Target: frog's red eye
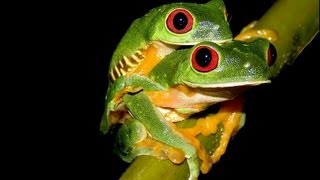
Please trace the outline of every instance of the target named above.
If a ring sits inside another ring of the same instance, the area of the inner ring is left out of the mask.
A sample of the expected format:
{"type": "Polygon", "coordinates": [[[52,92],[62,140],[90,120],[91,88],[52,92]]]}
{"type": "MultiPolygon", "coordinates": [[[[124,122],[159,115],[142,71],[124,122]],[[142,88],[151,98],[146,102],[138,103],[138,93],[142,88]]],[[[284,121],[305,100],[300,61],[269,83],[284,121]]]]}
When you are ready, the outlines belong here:
{"type": "Polygon", "coordinates": [[[268,60],[267,58],[268,62],[268,65],[271,66],[274,64],[277,58],[277,53],[276,49],[273,44],[270,43],[269,45],[268,52],[268,60]]]}
{"type": "Polygon", "coordinates": [[[180,8],[181,9],[176,9],[171,12],[168,16],[166,22],[167,27],[170,31],[174,33],[181,34],[188,32],[192,29],[193,23],[193,18],[192,14],[188,11],[180,8]]]}
{"type": "Polygon", "coordinates": [[[219,59],[219,56],[215,49],[212,48],[207,46],[199,46],[193,51],[192,56],[191,62],[194,69],[200,72],[208,72],[213,70],[217,67],[219,59]]]}

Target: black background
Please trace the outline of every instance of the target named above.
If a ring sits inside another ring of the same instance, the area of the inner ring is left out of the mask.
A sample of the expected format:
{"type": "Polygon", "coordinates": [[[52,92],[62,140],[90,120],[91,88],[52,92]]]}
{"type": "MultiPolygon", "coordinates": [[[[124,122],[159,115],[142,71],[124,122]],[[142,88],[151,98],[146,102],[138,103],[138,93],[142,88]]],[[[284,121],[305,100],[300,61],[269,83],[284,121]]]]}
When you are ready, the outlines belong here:
{"type": "MultiPolygon", "coordinates": [[[[40,132],[34,135],[36,140],[28,141],[26,147],[30,147],[34,144],[36,148],[22,153],[22,157],[27,156],[27,159],[23,161],[22,168],[29,166],[30,161],[37,165],[27,172],[38,176],[45,177],[99,179],[118,179],[125,170],[128,165],[120,160],[113,152],[113,143],[112,138],[99,134],[99,125],[104,105],[104,98],[107,86],[107,75],[109,62],[117,44],[133,20],[143,15],[150,9],[163,4],[177,1],[151,0],[147,1],[137,0],[131,2],[115,1],[111,4],[105,3],[77,3],[66,6],[62,6],[55,11],[49,11],[58,16],[59,26],[54,28],[54,32],[63,32],[63,38],[58,38],[63,53],[55,55],[55,48],[51,53],[57,60],[57,65],[64,68],[58,70],[54,68],[54,79],[59,76],[58,82],[54,82],[54,94],[63,94],[60,98],[54,99],[51,93],[45,94],[46,100],[55,104],[44,108],[40,132]]],[[[317,36],[296,60],[292,65],[285,67],[281,73],[270,84],[252,89],[247,95],[246,104],[247,119],[244,127],[230,143],[226,153],[207,175],[201,175],[200,179],[260,178],[293,177],[300,175],[305,178],[315,172],[315,168],[312,164],[317,163],[316,158],[315,147],[318,142],[316,137],[318,129],[316,125],[318,119],[318,96],[319,90],[316,86],[318,82],[318,67],[315,62],[319,59],[319,36],[317,36]]],[[[232,16],[230,23],[232,31],[235,35],[246,25],[252,21],[260,18],[275,0],[243,0],[239,1],[225,0],[228,11],[232,16]]],[[[55,35],[49,39],[55,39],[55,35]]]]}

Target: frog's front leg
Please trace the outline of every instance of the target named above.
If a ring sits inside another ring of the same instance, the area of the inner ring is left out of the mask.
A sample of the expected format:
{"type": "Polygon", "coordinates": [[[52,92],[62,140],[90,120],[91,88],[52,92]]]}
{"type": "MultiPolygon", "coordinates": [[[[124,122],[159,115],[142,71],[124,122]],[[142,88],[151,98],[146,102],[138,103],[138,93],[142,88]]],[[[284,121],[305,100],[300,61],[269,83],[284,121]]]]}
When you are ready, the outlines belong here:
{"type": "Polygon", "coordinates": [[[197,150],[183,135],[177,131],[174,125],[166,120],[144,92],[140,92],[131,96],[130,94],[125,95],[123,99],[125,104],[128,111],[134,119],[140,122],[145,128],[148,133],[149,137],[168,146],[174,147],[183,151],[187,160],[190,172],[189,180],[198,178],[199,172],[199,161],[197,155],[197,150]]]}
{"type": "Polygon", "coordinates": [[[268,29],[259,29],[255,28],[256,26],[257,21],[253,21],[248,25],[242,29],[242,30],[234,39],[236,40],[245,41],[249,40],[253,38],[263,38],[268,40],[271,42],[273,42],[277,40],[278,38],[278,36],[276,32],[272,30],[268,29]]]}

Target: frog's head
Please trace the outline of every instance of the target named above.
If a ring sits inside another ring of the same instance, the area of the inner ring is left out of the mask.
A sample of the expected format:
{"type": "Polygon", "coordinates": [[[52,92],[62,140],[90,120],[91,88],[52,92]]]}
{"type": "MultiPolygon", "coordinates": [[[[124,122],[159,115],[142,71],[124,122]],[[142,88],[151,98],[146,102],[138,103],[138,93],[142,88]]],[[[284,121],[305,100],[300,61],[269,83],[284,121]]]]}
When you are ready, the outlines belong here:
{"type": "Polygon", "coordinates": [[[205,4],[185,3],[175,3],[167,5],[164,5],[151,11],[149,17],[151,21],[149,22],[148,27],[148,34],[150,37],[150,39],[156,40],[167,44],[180,45],[194,45],[202,41],[210,41],[218,43],[227,41],[232,39],[232,34],[230,30],[228,21],[227,20],[226,9],[224,4],[222,0],[212,0],[205,4]]]}
{"type": "Polygon", "coordinates": [[[175,3],[163,5],[153,9],[143,16],[135,20],[124,35],[118,45],[112,57],[109,74],[111,82],[122,76],[130,76],[130,74],[136,73],[140,74],[139,69],[143,69],[143,76],[154,67],[148,64],[156,65],[163,57],[182,46],[189,45],[194,45],[203,41],[210,41],[220,43],[231,40],[232,36],[227,19],[225,6],[222,0],[212,0],[205,4],[187,3],[175,3]],[[141,63],[149,67],[140,67],[141,63]]]}
{"type": "Polygon", "coordinates": [[[184,85],[193,88],[210,90],[208,89],[239,89],[239,87],[248,87],[265,83],[269,83],[270,73],[269,67],[275,58],[272,54],[274,48],[266,39],[257,39],[249,43],[237,41],[232,41],[219,45],[212,42],[203,42],[196,45],[190,49],[179,50],[172,53],[163,59],[153,70],[150,74],[150,78],[166,86],[184,85]]]}

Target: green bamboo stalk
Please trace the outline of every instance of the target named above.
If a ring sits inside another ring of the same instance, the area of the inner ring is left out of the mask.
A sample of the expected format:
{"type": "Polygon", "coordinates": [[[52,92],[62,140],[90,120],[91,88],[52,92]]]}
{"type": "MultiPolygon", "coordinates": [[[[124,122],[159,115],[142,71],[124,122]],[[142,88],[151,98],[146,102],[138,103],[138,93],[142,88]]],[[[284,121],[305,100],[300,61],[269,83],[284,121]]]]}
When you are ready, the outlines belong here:
{"type": "Polygon", "coordinates": [[[279,0],[269,9],[257,23],[255,28],[260,29],[270,29],[275,30],[278,36],[278,40],[273,43],[276,48],[278,53],[278,57],[275,63],[271,68],[272,73],[275,78],[278,74],[285,65],[292,63],[305,47],[309,44],[319,31],[319,0],[279,0]]]}
{"type": "MultiPolygon", "coordinates": [[[[319,0],[278,0],[263,16],[257,23],[255,28],[260,29],[272,29],[277,33],[278,39],[273,43],[277,49],[278,57],[275,64],[272,67],[272,73],[275,78],[286,64],[292,63],[305,47],[309,44],[319,31],[319,0]]],[[[189,175],[187,164],[185,162],[179,165],[175,165],[167,160],[159,160],[153,157],[147,156],[140,156],[134,161],[123,174],[120,179],[125,180],[129,179],[134,180],[161,179],[186,179],[189,175]]],[[[205,146],[212,145],[212,143],[207,143],[216,140],[217,136],[212,136],[206,138],[202,137],[201,141],[205,146]]],[[[182,124],[182,126],[190,126],[190,124],[182,124]]],[[[183,121],[187,123],[191,121],[183,121]]]]}

